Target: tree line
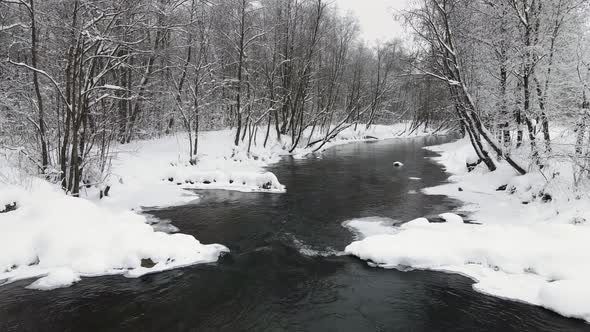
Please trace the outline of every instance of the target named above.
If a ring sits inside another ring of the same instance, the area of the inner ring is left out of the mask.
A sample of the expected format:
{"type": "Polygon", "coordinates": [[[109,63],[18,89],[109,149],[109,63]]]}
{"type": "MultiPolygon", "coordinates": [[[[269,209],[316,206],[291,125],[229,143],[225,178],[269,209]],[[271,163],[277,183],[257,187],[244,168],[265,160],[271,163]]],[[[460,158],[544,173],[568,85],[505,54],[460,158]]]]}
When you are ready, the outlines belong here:
{"type": "Polygon", "coordinates": [[[199,146],[198,133],[203,130],[232,127],[235,131],[234,146],[266,145],[270,135],[289,140],[283,143],[289,151],[304,147],[318,149],[346,128],[404,119],[412,122],[411,131],[420,126],[438,126],[448,116],[439,111],[449,106],[445,85],[412,69],[413,56],[397,39],[371,47],[360,38],[358,24],[353,17],[341,13],[334,4],[321,0],[151,0],[128,1],[106,0],[0,0],[0,77],[0,144],[6,149],[16,150],[34,166],[34,171],[61,185],[66,192],[77,195],[82,186],[101,182],[108,170],[113,142],[125,144],[139,138],[149,138],[181,131],[188,135],[186,153],[195,164],[199,146]],[[262,132],[265,140],[256,141],[262,132]],[[437,95],[441,98],[423,98],[437,95]]]}
{"type": "Polygon", "coordinates": [[[590,158],[589,116],[590,42],[590,0],[422,0],[402,15],[415,34],[419,51],[415,64],[419,71],[446,84],[455,110],[455,116],[461,124],[462,129],[470,139],[479,159],[492,171],[496,169],[498,160],[505,160],[519,173],[524,174],[530,171],[542,171],[554,161],[570,161],[574,165],[576,182],[588,176],[588,162],[590,158]],[[552,139],[552,124],[568,129],[573,128],[574,139],[555,144],[552,139]]]}

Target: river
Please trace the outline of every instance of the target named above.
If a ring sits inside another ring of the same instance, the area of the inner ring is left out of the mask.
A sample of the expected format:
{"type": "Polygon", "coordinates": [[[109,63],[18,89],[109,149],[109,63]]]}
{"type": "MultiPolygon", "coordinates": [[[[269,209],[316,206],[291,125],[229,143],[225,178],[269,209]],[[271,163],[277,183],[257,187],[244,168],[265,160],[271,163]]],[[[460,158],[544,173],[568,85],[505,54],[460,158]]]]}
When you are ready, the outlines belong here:
{"type": "Polygon", "coordinates": [[[203,243],[222,243],[232,251],[215,264],[193,266],[132,279],[116,276],[86,278],[72,287],[43,292],[23,288],[31,281],[18,282],[0,288],[0,331],[366,331],[590,331],[590,326],[581,321],[568,319],[541,308],[475,293],[470,279],[457,275],[425,271],[404,272],[373,268],[354,257],[344,256],[340,253],[353,239],[353,234],[341,224],[353,218],[386,217],[400,222],[427,215],[434,215],[457,208],[461,203],[442,196],[427,196],[420,193],[421,188],[444,183],[448,175],[427,157],[435,155],[421,147],[448,141],[444,136],[351,144],[334,147],[317,156],[304,159],[287,158],[269,168],[287,188],[286,194],[246,193],[223,191],[201,191],[202,198],[193,204],[151,211],[153,216],[169,220],[184,233],[192,234],[203,243]],[[397,169],[392,166],[393,161],[402,161],[406,166],[397,169]]]}

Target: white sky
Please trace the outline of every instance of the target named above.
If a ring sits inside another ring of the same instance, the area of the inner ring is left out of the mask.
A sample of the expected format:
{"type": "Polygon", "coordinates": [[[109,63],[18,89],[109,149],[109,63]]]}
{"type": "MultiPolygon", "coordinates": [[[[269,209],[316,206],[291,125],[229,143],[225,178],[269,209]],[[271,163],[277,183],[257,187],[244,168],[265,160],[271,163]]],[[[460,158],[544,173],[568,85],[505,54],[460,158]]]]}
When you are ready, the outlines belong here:
{"type": "Polygon", "coordinates": [[[364,39],[371,43],[378,41],[386,41],[398,37],[403,37],[403,29],[399,22],[394,22],[394,10],[398,10],[408,6],[409,0],[334,0],[336,5],[345,13],[348,11],[352,12],[354,16],[358,17],[362,32],[361,33],[364,39]]]}

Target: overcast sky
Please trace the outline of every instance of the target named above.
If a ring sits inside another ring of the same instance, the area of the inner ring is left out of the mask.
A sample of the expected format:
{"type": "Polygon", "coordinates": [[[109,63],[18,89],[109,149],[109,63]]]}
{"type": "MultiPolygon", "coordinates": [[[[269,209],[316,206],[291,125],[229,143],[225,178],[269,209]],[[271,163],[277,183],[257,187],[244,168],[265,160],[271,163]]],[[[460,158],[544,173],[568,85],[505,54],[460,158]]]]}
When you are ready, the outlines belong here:
{"type": "Polygon", "coordinates": [[[383,41],[402,36],[403,29],[399,23],[394,21],[393,14],[396,9],[401,9],[407,6],[409,0],[334,0],[338,7],[345,12],[350,10],[358,18],[361,26],[363,38],[372,43],[378,40],[383,41]]]}

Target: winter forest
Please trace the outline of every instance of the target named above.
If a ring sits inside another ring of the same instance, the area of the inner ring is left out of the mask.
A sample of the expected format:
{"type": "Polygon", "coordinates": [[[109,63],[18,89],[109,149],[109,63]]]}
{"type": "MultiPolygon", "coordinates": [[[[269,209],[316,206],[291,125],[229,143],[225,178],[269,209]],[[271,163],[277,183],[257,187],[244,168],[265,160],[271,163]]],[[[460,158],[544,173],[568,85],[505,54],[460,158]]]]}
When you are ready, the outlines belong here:
{"type": "Polygon", "coordinates": [[[21,153],[33,160],[37,171],[59,182],[66,191],[76,195],[84,182],[99,183],[105,175],[112,142],[128,143],[133,140],[157,137],[179,131],[186,133],[186,155],[192,157],[199,155],[199,131],[232,127],[235,131],[234,146],[266,145],[269,136],[289,135],[288,150],[292,152],[296,148],[318,148],[335,137],[345,128],[362,122],[365,126],[404,119],[414,119],[414,126],[435,126],[448,117],[437,110],[448,106],[443,85],[426,76],[412,77],[411,54],[396,40],[369,48],[358,37],[358,28],[354,18],[337,13],[334,5],[324,1],[177,1],[159,0],[130,3],[121,1],[7,1],[2,2],[3,81],[2,132],[5,147],[22,148],[21,153]],[[253,141],[258,131],[265,134],[262,141],[253,141]]]}
{"type": "Polygon", "coordinates": [[[395,278],[426,278],[414,269],[448,273],[446,286],[464,296],[451,300],[417,292],[409,295],[429,313],[441,302],[452,319],[473,301],[489,301],[456,326],[426,318],[422,328],[522,331],[586,330],[590,319],[590,164],[590,0],[362,0],[298,0],[0,0],[0,304],[0,330],[65,330],[144,329],[281,330],[296,320],[299,330],[373,330],[377,326],[415,330],[417,326],[401,308],[383,312],[382,307],[400,295],[376,273],[383,267],[395,278]],[[114,290],[132,297],[129,279],[144,296],[165,293],[171,306],[157,300],[151,310],[169,312],[174,322],[135,320],[99,325],[97,314],[134,316],[110,290],[94,294],[110,307],[76,307],[84,293],[113,279],[114,290]],[[387,40],[367,38],[365,28],[372,16],[358,16],[361,11],[383,12],[404,30],[387,32],[387,40]],[[26,287],[22,302],[36,303],[57,293],[67,300],[39,309],[55,318],[32,317],[11,300],[26,287]],[[327,272],[317,266],[337,264],[363,272],[327,272]],[[330,316],[354,310],[339,329],[330,316]],[[357,302],[370,303],[366,316],[347,306],[357,302]],[[187,303],[194,301],[203,313],[187,318],[187,303]],[[327,285],[343,289],[366,289],[354,295],[341,290],[329,295],[327,285]],[[319,307],[313,296],[337,298],[329,305],[319,307]],[[226,296],[252,286],[238,301],[226,296]],[[299,309],[292,312],[294,297],[306,298],[299,309]],[[68,321],[69,310],[84,318],[78,323],[68,321]],[[375,282],[369,285],[357,280],[360,275],[375,282]],[[348,281],[332,286],[335,275],[348,281]],[[486,305],[505,316],[486,312],[486,305]],[[258,317],[247,310],[264,310],[258,317]],[[274,324],[260,325],[272,316],[274,324]]]}

